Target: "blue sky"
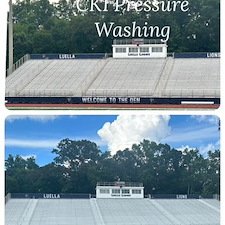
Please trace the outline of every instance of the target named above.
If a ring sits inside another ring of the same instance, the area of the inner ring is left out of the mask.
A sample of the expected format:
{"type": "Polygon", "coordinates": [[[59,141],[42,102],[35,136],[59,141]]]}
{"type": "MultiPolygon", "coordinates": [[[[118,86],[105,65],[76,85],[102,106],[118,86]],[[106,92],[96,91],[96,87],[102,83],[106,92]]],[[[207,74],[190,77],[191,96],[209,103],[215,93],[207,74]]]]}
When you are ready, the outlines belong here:
{"type": "Polygon", "coordinates": [[[52,162],[55,155],[51,153],[52,149],[57,147],[57,145],[62,139],[67,138],[74,140],[80,140],[85,139],[93,141],[99,146],[102,151],[109,150],[114,154],[118,150],[122,150],[130,146],[134,143],[138,143],[145,138],[159,143],[166,143],[175,148],[181,150],[185,148],[198,148],[204,156],[210,150],[220,149],[220,131],[218,131],[218,117],[214,116],[197,116],[175,115],[171,116],[165,115],[145,115],[100,115],[66,116],[46,116],[42,115],[36,116],[10,116],[6,118],[5,125],[5,159],[9,154],[16,155],[20,155],[25,158],[31,156],[35,157],[37,163],[41,166],[52,162]]]}

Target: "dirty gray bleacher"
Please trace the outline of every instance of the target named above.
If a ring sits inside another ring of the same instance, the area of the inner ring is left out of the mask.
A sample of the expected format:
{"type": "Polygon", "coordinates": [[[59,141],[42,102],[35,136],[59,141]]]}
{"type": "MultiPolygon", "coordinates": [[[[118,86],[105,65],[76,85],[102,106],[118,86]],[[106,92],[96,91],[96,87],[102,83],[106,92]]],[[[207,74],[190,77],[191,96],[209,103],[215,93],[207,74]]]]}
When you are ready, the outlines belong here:
{"type": "Polygon", "coordinates": [[[162,91],[164,97],[219,97],[220,93],[220,58],[180,58],[178,59],[174,59],[174,63],[169,78],[165,87],[162,91]]]}
{"type": "Polygon", "coordinates": [[[95,97],[99,96],[104,97],[168,97],[186,98],[201,97],[211,97],[215,98],[220,96],[220,58],[183,58],[151,59],[118,59],[108,58],[107,60],[103,59],[50,60],[28,60],[19,68],[6,78],[6,97],[74,97],[91,96],[95,97]]]}
{"type": "Polygon", "coordinates": [[[110,59],[88,90],[87,89],[86,95],[89,96],[95,95],[96,96],[107,96],[105,97],[117,96],[146,97],[152,96],[156,85],[159,78],[162,72],[165,63],[165,59],[110,59]]]}
{"type": "Polygon", "coordinates": [[[82,85],[85,81],[86,77],[91,75],[95,71],[100,60],[98,59],[84,60],[86,59],[78,59],[76,60],[30,60],[26,62],[9,76],[7,77],[6,82],[6,96],[14,97],[15,96],[39,97],[50,96],[57,96],[61,97],[66,96],[81,96],[82,90],[82,85]]]}
{"type": "Polygon", "coordinates": [[[39,60],[28,60],[21,66],[16,70],[9,76],[6,79],[6,94],[8,90],[10,93],[11,91],[17,93],[16,91],[22,90],[32,79],[34,79],[38,72],[42,71],[49,62],[47,61],[43,62],[39,60]]]}

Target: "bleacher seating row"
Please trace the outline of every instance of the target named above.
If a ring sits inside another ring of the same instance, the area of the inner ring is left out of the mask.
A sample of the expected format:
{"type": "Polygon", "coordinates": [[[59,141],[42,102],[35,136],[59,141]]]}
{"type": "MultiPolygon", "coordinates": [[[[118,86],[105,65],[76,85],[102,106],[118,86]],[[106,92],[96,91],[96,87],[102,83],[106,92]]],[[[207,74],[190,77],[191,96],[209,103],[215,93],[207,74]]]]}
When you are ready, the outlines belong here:
{"type": "Polygon", "coordinates": [[[93,198],[91,199],[10,199],[6,204],[5,225],[24,225],[28,224],[33,225],[105,225],[220,225],[220,202],[215,199],[97,199],[93,198]]]}
{"type": "Polygon", "coordinates": [[[70,97],[93,96],[116,97],[114,96],[127,97],[188,97],[202,98],[206,97],[219,98],[220,94],[220,58],[169,58],[163,59],[116,59],[112,58],[104,59],[83,59],[69,60],[58,59],[28,60],[10,75],[6,79],[6,97],[70,97]]]}

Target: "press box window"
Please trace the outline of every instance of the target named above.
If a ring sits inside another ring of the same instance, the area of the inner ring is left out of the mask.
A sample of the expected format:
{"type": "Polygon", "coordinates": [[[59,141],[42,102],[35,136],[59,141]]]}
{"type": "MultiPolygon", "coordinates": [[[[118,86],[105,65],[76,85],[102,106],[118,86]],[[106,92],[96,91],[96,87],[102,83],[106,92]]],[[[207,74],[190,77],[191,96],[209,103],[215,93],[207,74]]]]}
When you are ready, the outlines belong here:
{"type": "Polygon", "coordinates": [[[141,190],[139,189],[134,189],[136,190],[132,190],[132,194],[141,194],[141,190]]]}
{"type": "Polygon", "coordinates": [[[109,189],[100,189],[100,193],[103,194],[109,194],[109,189]]]}
{"type": "Polygon", "coordinates": [[[130,190],[128,189],[122,189],[122,194],[130,194],[130,190]]]}
{"type": "Polygon", "coordinates": [[[149,47],[140,47],[140,51],[141,53],[145,52],[146,53],[147,52],[148,54],[149,50],[149,47]]]}
{"type": "Polygon", "coordinates": [[[138,48],[134,47],[136,48],[133,47],[130,47],[129,50],[130,53],[137,53],[138,52],[138,48]]]}
{"type": "Polygon", "coordinates": [[[120,194],[120,189],[112,189],[112,194],[120,194]]]}
{"type": "Polygon", "coordinates": [[[115,49],[116,53],[126,53],[126,48],[117,48],[115,49]]]}
{"type": "Polygon", "coordinates": [[[163,52],[163,48],[161,47],[152,47],[152,52],[163,52]]]}

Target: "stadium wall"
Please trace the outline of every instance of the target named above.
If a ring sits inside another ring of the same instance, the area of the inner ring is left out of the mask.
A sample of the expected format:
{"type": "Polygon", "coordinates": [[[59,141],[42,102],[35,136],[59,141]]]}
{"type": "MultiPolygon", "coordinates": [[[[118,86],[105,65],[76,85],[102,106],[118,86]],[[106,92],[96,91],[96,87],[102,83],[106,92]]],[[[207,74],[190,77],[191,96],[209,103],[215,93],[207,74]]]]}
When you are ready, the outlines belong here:
{"type": "MultiPolygon", "coordinates": [[[[96,196],[97,195],[87,194],[78,194],[70,193],[72,194],[60,193],[8,193],[6,197],[5,196],[6,202],[6,204],[8,200],[12,198],[13,199],[86,199],[95,198],[96,196]]],[[[220,200],[219,199],[218,195],[197,195],[173,194],[157,194],[153,195],[149,194],[144,196],[145,198],[156,199],[216,199],[220,200]]]]}
{"type": "Polygon", "coordinates": [[[133,104],[137,105],[142,104],[182,104],[182,102],[186,102],[191,101],[194,105],[195,101],[197,103],[202,102],[210,104],[220,104],[220,98],[152,98],[120,97],[6,97],[6,103],[9,104],[11,103],[16,104],[113,104],[133,104]]]}
{"type": "Polygon", "coordinates": [[[91,194],[73,194],[55,193],[11,193],[11,198],[16,198],[29,199],[33,198],[31,199],[89,199],[91,198],[91,194]]]}

